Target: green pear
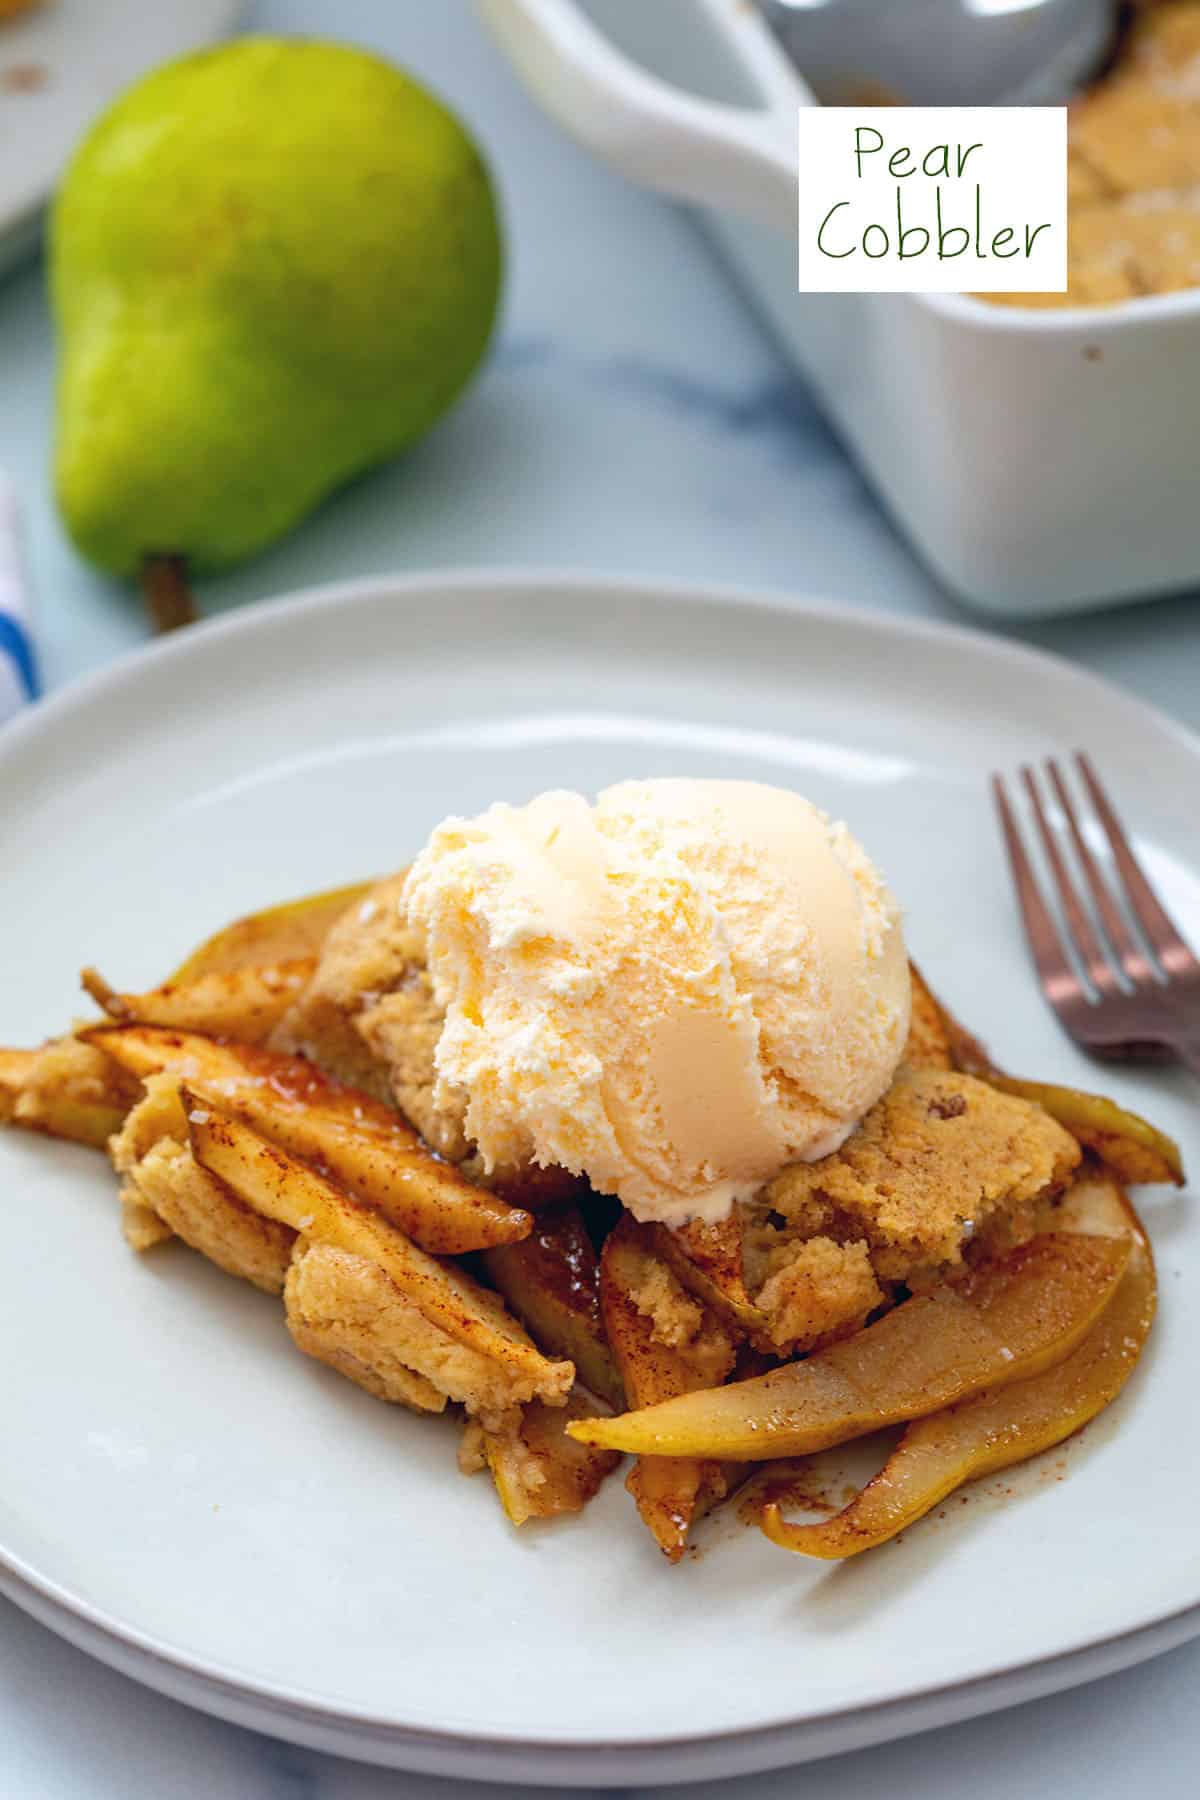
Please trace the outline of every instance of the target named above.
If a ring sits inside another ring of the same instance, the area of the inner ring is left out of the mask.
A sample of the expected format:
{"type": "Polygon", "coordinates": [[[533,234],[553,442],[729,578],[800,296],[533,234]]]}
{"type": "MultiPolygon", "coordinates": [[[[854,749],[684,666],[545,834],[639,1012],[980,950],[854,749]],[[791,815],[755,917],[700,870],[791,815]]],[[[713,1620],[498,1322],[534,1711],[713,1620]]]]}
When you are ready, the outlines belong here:
{"type": "Polygon", "coordinates": [[[133,86],[94,126],[72,159],[54,208],[50,240],[51,290],[61,340],[55,485],[66,526],[85,557],[119,575],[137,574],[150,559],[177,558],[202,571],[244,559],[288,531],[334,488],[410,445],[444,412],[476,369],[493,328],[501,282],[502,246],[494,192],[480,151],[447,108],[400,70],[362,51],[319,41],[245,39],[168,64],[133,86]]]}

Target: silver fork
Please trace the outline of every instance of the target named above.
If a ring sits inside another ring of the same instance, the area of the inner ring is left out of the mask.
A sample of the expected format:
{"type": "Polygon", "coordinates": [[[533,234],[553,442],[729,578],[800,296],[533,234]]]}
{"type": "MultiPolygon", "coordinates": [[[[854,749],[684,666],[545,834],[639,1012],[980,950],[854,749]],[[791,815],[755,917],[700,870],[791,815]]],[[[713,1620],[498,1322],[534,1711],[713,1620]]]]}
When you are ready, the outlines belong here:
{"type": "Polygon", "coordinates": [[[1094,916],[1083,901],[1060,840],[1049,819],[1034,769],[1024,766],[1021,773],[1060,902],[1067,935],[1066,944],[1043,896],[1002,778],[993,775],[993,788],[1028,943],[1044,995],[1067,1033],[1083,1048],[1100,1057],[1181,1061],[1200,1074],[1200,963],[1155,895],[1088,756],[1076,753],[1077,770],[1111,850],[1129,910],[1152,954],[1148,956],[1130,927],[1110,880],[1104,875],[1085,838],[1077,808],[1058,762],[1051,758],[1043,765],[1066,824],[1066,835],[1094,907],[1094,916]]]}

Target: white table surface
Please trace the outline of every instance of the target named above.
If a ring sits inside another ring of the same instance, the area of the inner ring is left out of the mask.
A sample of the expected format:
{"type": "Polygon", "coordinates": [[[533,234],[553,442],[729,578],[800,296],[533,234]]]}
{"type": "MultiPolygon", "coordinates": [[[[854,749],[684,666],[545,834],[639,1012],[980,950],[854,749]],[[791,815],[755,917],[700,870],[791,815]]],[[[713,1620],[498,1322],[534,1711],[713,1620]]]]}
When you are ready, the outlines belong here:
{"type": "MultiPolygon", "coordinates": [[[[690,221],[594,167],[540,119],[474,22],[466,0],[251,0],[246,23],[259,30],[322,31],[391,52],[458,104],[487,144],[504,194],[513,252],[506,321],[491,367],[451,419],[404,462],[359,483],[273,552],[202,591],[209,612],[333,577],[452,564],[527,564],[725,580],[975,625],[913,561],[690,221]]],[[[492,1789],[381,1772],[283,1745],[187,1711],[96,1665],[0,1602],[0,1794],[22,1800],[126,1800],[130,1794],[329,1800],[484,1795],[492,1789]]],[[[920,1792],[929,1800],[1046,1795],[1061,1800],[1127,1800],[1132,1791],[1171,1800],[1195,1796],[1200,1755],[1200,1643],[1102,1683],[977,1722],[801,1770],[674,1792],[717,1800],[757,1800],[820,1791],[825,1800],[920,1792]]],[[[0,286],[0,462],[15,477],[28,509],[45,676],[52,687],[134,649],[145,636],[138,601],[76,560],[55,521],[47,484],[52,358],[40,267],[32,265],[0,286]]],[[[1191,596],[1084,618],[1006,630],[1083,662],[1200,727],[1200,603],[1191,596]]]]}

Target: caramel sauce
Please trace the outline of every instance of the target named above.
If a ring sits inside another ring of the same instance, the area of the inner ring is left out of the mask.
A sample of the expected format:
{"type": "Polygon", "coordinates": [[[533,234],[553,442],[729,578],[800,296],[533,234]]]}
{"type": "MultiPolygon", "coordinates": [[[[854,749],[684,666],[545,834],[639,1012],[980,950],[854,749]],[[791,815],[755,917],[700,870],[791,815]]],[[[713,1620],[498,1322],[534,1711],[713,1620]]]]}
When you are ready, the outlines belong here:
{"type": "Polygon", "coordinates": [[[536,1266],[539,1284],[573,1312],[585,1315],[600,1325],[599,1274],[595,1253],[577,1212],[571,1207],[539,1215],[533,1233],[523,1246],[526,1255],[536,1266]]]}
{"type": "Polygon", "coordinates": [[[819,1470],[802,1462],[773,1464],[760,1478],[752,1480],[737,1504],[737,1517],[747,1526],[757,1524],[759,1514],[766,1505],[777,1504],[781,1509],[833,1514],[841,1510],[843,1500],[833,1497],[822,1484],[819,1470]]]}

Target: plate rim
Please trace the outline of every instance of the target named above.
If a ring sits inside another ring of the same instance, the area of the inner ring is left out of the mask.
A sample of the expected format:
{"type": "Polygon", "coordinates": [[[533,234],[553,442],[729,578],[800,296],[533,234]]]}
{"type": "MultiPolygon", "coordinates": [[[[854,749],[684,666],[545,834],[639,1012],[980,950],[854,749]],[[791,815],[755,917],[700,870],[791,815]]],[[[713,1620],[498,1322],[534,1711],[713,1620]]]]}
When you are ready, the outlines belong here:
{"type": "Polygon", "coordinates": [[[60,1600],[12,1576],[0,1552],[0,1594],[71,1645],[154,1692],[236,1725],[257,1730],[323,1751],[398,1769],[497,1783],[524,1779],[546,1785],[584,1786],[731,1778],[799,1764],[959,1723],[1104,1678],[1188,1643],[1200,1633],[1200,1602],[1146,1624],[1034,1662],[1015,1663],[981,1676],[925,1687],[881,1701],[758,1726],[647,1738],[546,1739],[415,1727],[272,1691],[269,1684],[231,1678],[205,1668],[201,1660],[158,1647],[147,1633],[140,1645],[126,1629],[110,1625],[99,1610],[60,1600]]]}
{"type": "Polygon", "coordinates": [[[984,659],[1027,668],[1052,668],[1060,678],[1096,693],[1108,705],[1115,703],[1160,733],[1165,730],[1189,754],[1200,756],[1200,731],[1095,671],[1080,666],[1060,652],[1014,641],[983,626],[900,614],[846,600],[832,601],[798,595],[794,590],[632,573],[594,573],[577,566],[507,564],[450,565],[369,575],[321,583],[238,604],[174,632],[128,648],[102,666],[75,676],[0,727],[0,765],[10,752],[51,729],[62,715],[127,684],[142,670],[189,657],[194,643],[272,629],[281,620],[353,604],[427,596],[439,590],[556,595],[573,603],[596,594],[647,598],[673,605],[707,607],[717,611],[730,606],[775,617],[803,618],[836,627],[848,624],[916,640],[953,643],[984,659]]]}
{"type": "MultiPolygon", "coordinates": [[[[263,1730],[306,1735],[312,1745],[405,1767],[498,1780],[513,1778],[587,1782],[615,1777],[614,1758],[628,1766],[622,1780],[685,1780],[703,1773],[746,1773],[901,1735],[1033,1698],[1129,1665],[1200,1634],[1200,1599],[1039,1658],[1012,1658],[960,1682],[921,1682],[881,1699],[748,1726],[620,1738],[547,1737],[412,1724],[245,1673],[135,1627],[43,1574],[0,1543],[0,1592],[78,1647],[163,1693],[244,1725],[258,1709],[263,1730]]],[[[1200,734],[1144,699],[1060,655],[959,623],[898,615],[864,606],[796,598],[787,590],[568,569],[500,565],[408,571],[319,584],[208,618],[184,632],[141,646],[60,688],[0,730],[0,778],[80,714],[117,698],[150,671],[186,664],[198,645],[285,630],[289,622],[356,604],[369,607],[444,595],[490,597],[495,605],[530,594],[570,609],[605,594],[672,607],[736,608],[743,621],[757,615],[915,642],[948,644],[989,663],[1053,671],[1057,678],[1122,709],[1128,720],[1174,739],[1183,751],[1200,760],[1200,734]]]]}

